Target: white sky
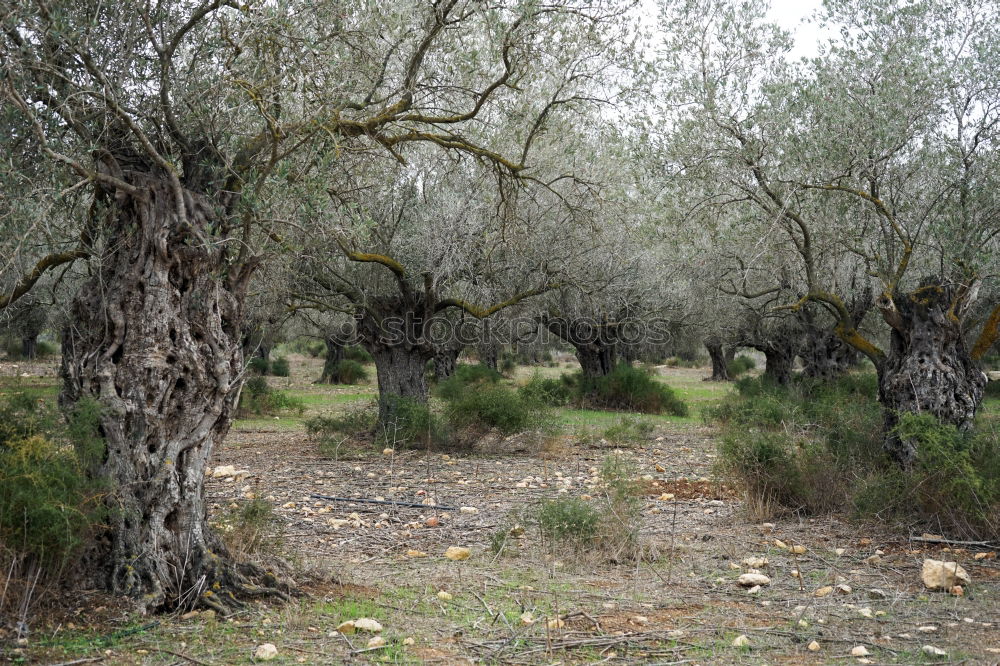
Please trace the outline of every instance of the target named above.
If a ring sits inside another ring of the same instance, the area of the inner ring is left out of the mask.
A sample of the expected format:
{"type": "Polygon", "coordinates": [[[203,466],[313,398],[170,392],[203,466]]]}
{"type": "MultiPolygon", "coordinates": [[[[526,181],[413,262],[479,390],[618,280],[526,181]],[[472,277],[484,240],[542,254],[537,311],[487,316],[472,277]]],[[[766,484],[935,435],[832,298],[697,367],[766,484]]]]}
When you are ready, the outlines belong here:
{"type": "Polygon", "coordinates": [[[771,0],[771,7],[769,17],[783,28],[791,32],[795,40],[795,46],[789,55],[792,60],[817,55],[817,43],[822,34],[817,26],[813,23],[803,23],[802,19],[807,18],[822,5],[822,0],[771,0]]]}

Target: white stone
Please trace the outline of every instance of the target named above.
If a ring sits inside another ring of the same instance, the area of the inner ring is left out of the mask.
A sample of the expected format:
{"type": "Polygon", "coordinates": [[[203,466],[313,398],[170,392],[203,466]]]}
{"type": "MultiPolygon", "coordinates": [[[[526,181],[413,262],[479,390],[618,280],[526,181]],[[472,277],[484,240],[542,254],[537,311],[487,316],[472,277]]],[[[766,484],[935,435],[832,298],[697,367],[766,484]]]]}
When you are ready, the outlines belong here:
{"type": "Polygon", "coordinates": [[[949,590],[956,585],[965,584],[971,584],[971,579],[967,572],[956,562],[947,562],[931,559],[924,559],[921,576],[924,585],[930,590],[949,590]]]}
{"type": "Polygon", "coordinates": [[[267,661],[275,659],[278,655],[278,651],[275,645],[270,643],[265,643],[258,646],[257,647],[254,652],[254,658],[261,661],[267,661]]]}

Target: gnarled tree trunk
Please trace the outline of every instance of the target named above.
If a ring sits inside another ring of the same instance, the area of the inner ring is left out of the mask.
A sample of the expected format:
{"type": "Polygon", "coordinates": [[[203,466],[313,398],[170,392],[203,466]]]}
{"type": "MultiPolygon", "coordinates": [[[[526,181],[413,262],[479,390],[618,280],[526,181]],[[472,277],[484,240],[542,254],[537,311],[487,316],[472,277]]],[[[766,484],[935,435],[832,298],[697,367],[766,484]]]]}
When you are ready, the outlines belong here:
{"type": "Polygon", "coordinates": [[[499,348],[488,320],[483,320],[481,331],[482,336],[478,346],[477,353],[479,357],[480,363],[495,371],[498,371],[498,362],[499,348]]]}
{"type": "Polygon", "coordinates": [[[591,322],[582,320],[576,321],[565,318],[556,318],[545,321],[548,330],[573,346],[585,377],[600,377],[608,375],[615,367],[617,360],[616,338],[611,327],[595,326],[591,322]]]}
{"type": "Polygon", "coordinates": [[[461,353],[463,346],[459,344],[444,344],[436,347],[433,357],[434,369],[434,378],[436,382],[441,382],[447,379],[453,375],[455,371],[458,357],[461,353]]]}
{"type": "Polygon", "coordinates": [[[766,345],[758,348],[758,350],[764,353],[766,366],[763,376],[769,380],[780,385],[786,385],[791,379],[792,371],[795,355],[793,351],[789,347],[781,346],[772,346],[766,345]]]}
{"type": "Polygon", "coordinates": [[[986,376],[970,356],[956,308],[954,288],[932,279],[924,281],[921,287],[909,294],[894,293],[890,309],[881,303],[883,314],[891,328],[891,343],[889,351],[879,370],[879,399],[883,406],[886,433],[885,446],[892,457],[903,467],[911,467],[918,453],[914,442],[902,440],[892,432],[902,413],[931,413],[943,423],[954,425],[963,431],[971,428],[985,390],[986,376]]]}
{"type": "Polygon", "coordinates": [[[727,355],[722,343],[716,340],[705,340],[704,344],[709,353],[712,365],[712,373],[711,377],[705,379],[705,381],[730,381],[727,359],[727,355]]]}
{"type": "Polygon", "coordinates": [[[427,306],[424,294],[409,292],[402,295],[391,295],[372,300],[359,312],[358,333],[361,343],[371,354],[375,362],[379,392],[379,412],[377,428],[389,434],[398,428],[398,409],[400,398],[426,404],[428,397],[428,388],[425,373],[426,363],[433,355],[433,348],[426,337],[426,325],[432,313],[427,306]]]}
{"type": "Polygon", "coordinates": [[[320,377],[316,383],[337,383],[337,369],[340,363],[344,358],[345,348],[354,338],[354,324],[334,323],[324,336],[324,343],[326,347],[324,366],[320,377]]]}
{"type": "Polygon", "coordinates": [[[207,525],[203,487],[206,463],[214,447],[226,436],[242,383],[241,321],[248,269],[234,270],[224,279],[219,246],[199,241],[214,222],[214,203],[185,191],[186,220],[180,220],[171,187],[157,178],[135,174],[130,177],[139,193],[119,196],[111,216],[105,251],[93,275],[73,300],[70,322],[64,333],[61,402],[65,408],[84,398],[95,398],[102,406],[100,424],[107,448],[100,473],[113,487],[106,536],[83,565],[109,591],[135,598],[145,611],[205,604],[225,611],[236,592],[248,592],[241,575],[207,525]]]}
{"type": "Polygon", "coordinates": [[[340,363],[344,358],[344,347],[340,340],[327,335],[324,339],[326,350],[324,365],[320,377],[316,383],[325,384],[332,384],[336,383],[336,372],[340,363]]]}
{"type": "Polygon", "coordinates": [[[803,363],[803,375],[807,377],[828,380],[836,379],[844,374],[859,361],[859,353],[840,339],[834,332],[828,329],[808,328],[804,333],[799,355],[803,363]]]}

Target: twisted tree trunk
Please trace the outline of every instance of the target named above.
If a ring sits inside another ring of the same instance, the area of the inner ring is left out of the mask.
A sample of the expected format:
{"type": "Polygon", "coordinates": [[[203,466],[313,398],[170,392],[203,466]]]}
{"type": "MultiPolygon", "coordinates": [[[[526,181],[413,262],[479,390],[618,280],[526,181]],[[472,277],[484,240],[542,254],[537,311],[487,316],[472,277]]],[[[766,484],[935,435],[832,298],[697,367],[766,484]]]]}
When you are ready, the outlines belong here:
{"type": "Polygon", "coordinates": [[[918,454],[915,442],[900,439],[893,431],[903,413],[931,413],[941,422],[966,430],[971,428],[985,390],[986,376],[969,353],[959,318],[955,289],[936,280],[925,280],[921,287],[911,293],[895,293],[890,304],[882,304],[883,314],[891,327],[891,343],[889,351],[879,369],[879,399],[882,404],[885,427],[885,446],[890,455],[904,468],[912,466],[918,454]]]}
{"type": "Polygon", "coordinates": [[[410,400],[423,404],[427,404],[428,388],[425,373],[427,361],[433,357],[433,347],[426,338],[426,325],[432,313],[423,294],[409,291],[403,294],[391,295],[374,299],[359,311],[358,333],[361,344],[370,352],[375,362],[379,392],[379,411],[377,428],[381,432],[393,432],[399,428],[400,399],[410,400]]]}
{"type": "Polygon", "coordinates": [[[566,318],[554,318],[546,321],[545,324],[548,330],[573,346],[584,376],[592,378],[606,376],[614,369],[617,359],[616,338],[611,327],[597,326],[585,320],[570,320],[566,318]]]}
{"type": "Polygon", "coordinates": [[[61,404],[67,408],[83,398],[95,398],[102,406],[100,425],[108,448],[99,472],[113,487],[106,535],[83,565],[109,591],[135,598],[144,612],[203,604],[226,612],[240,593],[260,594],[245,585],[247,570],[233,564],[207,525],[203,487],[206,463],[213,449],[227,435],[242,380],[241,324],[245,289],[251,268],[232,269],[225,280],[220,247],[201,240],[215,222],[213,202],[184,191],[186,221],[179,218],[172,187],[152,176],[130,175],[139,193],[119,196],[108,222],[107,248],[93,275],[73,300],[70,322],[64,332],[61,404]]]}
{"type": "Polygon", "coordinates": [[[316,383],[325,384],[335,384],[337,376],[337,369],[340,363],[344,358],[344,347],[339,339],[331,336],[326,336],[324,339],[326,350],[324,365],[320,377],[316,383]]]}
{"type": "Polygon", "coordinates": [[[434,378],[436,382],[440,382],[444,381],[453,375],[455,371],[458,358],[464,346],[455,342],[455,344],[443,344],[436,347],[433,357],[434,369],[434,378]]]}
{"type": "Polygon", "coordinates": [[[721,342],[714,340],[706,340],[704,344],[709,353],[712,365],[712,373],[711,377],[705,379],[705,381],[730,381],[727,358],[727,354],[721,342]]]}
{"type": "Polygon", "coordinates": [[[799,355],[803,362],[803,376],[825,380],[833,380],[843,375],[858,362],[859,356],[858,352],[845,343],[832,331],[828,329],[808,328],[804,333],[799,355]]]}

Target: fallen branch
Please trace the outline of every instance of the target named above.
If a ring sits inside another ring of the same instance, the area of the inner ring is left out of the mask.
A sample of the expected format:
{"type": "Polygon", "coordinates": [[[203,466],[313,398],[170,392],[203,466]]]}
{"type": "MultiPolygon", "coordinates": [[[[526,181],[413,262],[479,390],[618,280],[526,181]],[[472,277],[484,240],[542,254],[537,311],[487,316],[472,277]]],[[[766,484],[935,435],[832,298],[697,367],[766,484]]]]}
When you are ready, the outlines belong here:
{"type": "Polygon", "coordinates": [[[375,504],[408,507],[426,509],[435,509],[445,511],[457,511],[457,507],[453,507],[438,505],[427,505],[419,503],[388,500],[381,500],[361,498],[347,498],[322,495],[312,493],[309,497],[329,501],[375,504]]]}

